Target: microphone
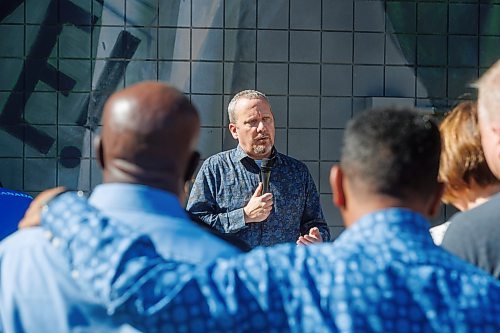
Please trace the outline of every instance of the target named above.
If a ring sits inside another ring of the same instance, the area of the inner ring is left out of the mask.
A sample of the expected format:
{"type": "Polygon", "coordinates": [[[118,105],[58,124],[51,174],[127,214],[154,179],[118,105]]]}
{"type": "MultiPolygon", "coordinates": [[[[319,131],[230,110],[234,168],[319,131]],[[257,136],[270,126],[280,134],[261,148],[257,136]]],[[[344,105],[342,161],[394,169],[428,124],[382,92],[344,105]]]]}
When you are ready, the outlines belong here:
{"type": "Polygon", "coordinates": [[[269,182],[271,170],[272,169],[273,159],[265,158],[263,158],[261,164],[261,168],[260,176],[263,186],[262,194],[269,193],[269,182]]]}

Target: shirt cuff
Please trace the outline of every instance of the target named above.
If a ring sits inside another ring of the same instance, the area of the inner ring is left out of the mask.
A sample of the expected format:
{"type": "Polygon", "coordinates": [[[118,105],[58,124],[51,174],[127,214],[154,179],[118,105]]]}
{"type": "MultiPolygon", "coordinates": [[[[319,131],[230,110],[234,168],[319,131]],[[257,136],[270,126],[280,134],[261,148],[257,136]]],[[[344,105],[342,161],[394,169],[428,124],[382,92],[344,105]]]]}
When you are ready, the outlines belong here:
{"type": "Polygon", "coordinates": [[[227,220],[228,218],[227,224],[228,226],[227,231],[231,233],[234,233],[246,228],[245,220],[244,216],[244,212],[243,208],[240,208],[227,213],[227,220]]]}

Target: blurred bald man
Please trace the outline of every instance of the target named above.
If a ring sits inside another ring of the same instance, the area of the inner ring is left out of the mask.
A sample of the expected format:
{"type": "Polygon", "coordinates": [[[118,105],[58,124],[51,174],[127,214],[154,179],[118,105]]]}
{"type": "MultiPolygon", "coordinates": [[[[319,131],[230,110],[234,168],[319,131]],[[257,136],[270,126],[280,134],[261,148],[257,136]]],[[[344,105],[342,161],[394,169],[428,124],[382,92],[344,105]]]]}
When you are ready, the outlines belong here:
{"type": "MultiPolygon", "coordinates": [[[[95,142],[96,153],[103,171],[103,184],[97,186],[89,199],[89,203],[100,210],[103,214],[151,237],[158,251],[164,256],[195,265],[207,264],[217,257],[237,254],[238,250],[191,222],[181,205],[185,198],[184,186],[195,170],[199,156],[195,149],[199,132],[199,117],[197,111],[184,95],[168,85],[155,82],[145,82],[127,88],[112,95],[104,106],[102,134],[95,142]]],[[[96,296],[79,288],[74,280],[78,275],[69,268],[54,246],[58,242],[55,238],[49,241],[40,228],[32,228],[17,232],[0,245],[0,331],[15,332],[57,332],[80,331],[96,332],[135,331],[123,322],[123,318],[112,318],[108,316],[105,308],[98,304],[96,296]]],[[[68,200],[64,210],[69,219],[82,213],[76,210],[68,200]]],[[[106,267],[89,267],[89,270],[98,269],[105,271],[106,267]]]]}
{"type": "MultiPolygon", "coordinates": [[[[481,205],[461,214],[450,226],[445,235],[442,245],[446,249],[489,273],[500,280],[500,192],[490,198],[487,202],[481,205]]],[[[495,176],[500,180],[500,59],[481,77],[477,84],[478,90],[478,121],[484,155],[489,167],[495,176]]]]}

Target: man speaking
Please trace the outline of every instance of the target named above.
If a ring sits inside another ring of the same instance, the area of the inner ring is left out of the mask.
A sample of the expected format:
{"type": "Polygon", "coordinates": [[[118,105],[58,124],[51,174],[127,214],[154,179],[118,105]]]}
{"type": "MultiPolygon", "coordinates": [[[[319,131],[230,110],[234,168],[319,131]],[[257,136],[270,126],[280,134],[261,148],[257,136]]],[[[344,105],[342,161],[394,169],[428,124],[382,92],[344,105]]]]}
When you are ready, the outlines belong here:
{"type": "Polygon", "coordinates": [[[233,233],[252,247],[273,245],[278,243],[293,242],[306,245],[329,240],[330,236],[320,204],[317,189],[306,166],[301,162],[278,152],[274,146],[275,131],[274,118],[269,101],[263,93],[253,90],[244,90],[233,97],[228,106],[229,129],[234,139],[238,140],[237,148],[211,156],[203,164],[195,180],[188,202],[187,209],[206,223],[225,233],[233,233]]]}

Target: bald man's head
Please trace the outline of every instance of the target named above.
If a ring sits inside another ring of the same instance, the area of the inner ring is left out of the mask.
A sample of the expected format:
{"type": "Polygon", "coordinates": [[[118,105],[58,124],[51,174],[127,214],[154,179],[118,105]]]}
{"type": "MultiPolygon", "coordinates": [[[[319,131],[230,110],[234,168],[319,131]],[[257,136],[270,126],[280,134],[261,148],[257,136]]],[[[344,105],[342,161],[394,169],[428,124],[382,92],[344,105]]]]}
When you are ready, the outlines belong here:
{"type": "Polygon", "coordinates": [[[109,98],[104,107],[102,132],[97,147],[102,164],[104,173],[103,177],[105,182],[121,182],[143,184],[168,190],[180,194],[189,169],[193,169],[194,155],[199,129],[199,119],[196,109],[184,95],[176,89],[168,85],[157,82],[144,82],[129,87],[114,94],[109,98]]]}

